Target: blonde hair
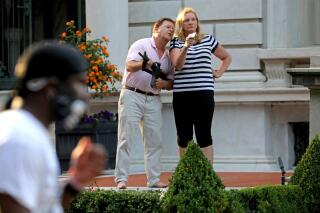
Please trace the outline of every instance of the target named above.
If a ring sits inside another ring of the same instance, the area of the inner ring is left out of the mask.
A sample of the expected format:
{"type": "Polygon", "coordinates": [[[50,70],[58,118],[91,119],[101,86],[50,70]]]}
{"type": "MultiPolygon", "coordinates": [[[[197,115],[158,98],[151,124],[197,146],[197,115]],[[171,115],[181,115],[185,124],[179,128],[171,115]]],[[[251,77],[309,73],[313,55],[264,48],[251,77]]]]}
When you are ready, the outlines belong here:
{"type": "Polygon", "coordinates": [[[197,25],[195,41],[199,43],[204,36],[204,35],[200,28],[200,22],[197,15],[196,11],[192,8],[188,7],[184,7],[186,8],[181,9],[176,19],[176,27],[174,35],[176,37],[180,40],[185,41],[186,38],[184,34],[183,25],[184,20],[187,13],[193,13],[195,16],[197,21],[197,25]]]}

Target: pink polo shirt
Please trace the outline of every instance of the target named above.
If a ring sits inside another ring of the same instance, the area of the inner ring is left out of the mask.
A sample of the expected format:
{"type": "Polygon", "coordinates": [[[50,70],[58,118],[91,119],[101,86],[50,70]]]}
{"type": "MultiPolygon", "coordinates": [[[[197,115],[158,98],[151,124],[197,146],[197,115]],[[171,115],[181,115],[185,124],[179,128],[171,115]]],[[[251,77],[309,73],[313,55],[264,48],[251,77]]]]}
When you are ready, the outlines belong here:
{"type": "MultiPolygon", "coordinates": [[[[170,59],[169,52],[167,49],[160,59],[157,53],[155,42],[153,37],[141,39],[133,43],[129,49],[127,57],[126,62],[131,61],[141,61],[142,59],[138,53],[140,52],[143,54],[145,50],[149,58],[154,62],[158,62],[162,65],[160,67],[165,74],[168,74],[167,78],[173,80],[174,76],[174,69],[170,59]]],[[[161,90],[155,90],[150,86],[150,82],[152,77],[151,74],[141,70],[134,72],[129,72],[125,69],[122,84],[127,86],[134,87],[147,92],[151,92],[155,94],[159,94],[161,90]]]]}

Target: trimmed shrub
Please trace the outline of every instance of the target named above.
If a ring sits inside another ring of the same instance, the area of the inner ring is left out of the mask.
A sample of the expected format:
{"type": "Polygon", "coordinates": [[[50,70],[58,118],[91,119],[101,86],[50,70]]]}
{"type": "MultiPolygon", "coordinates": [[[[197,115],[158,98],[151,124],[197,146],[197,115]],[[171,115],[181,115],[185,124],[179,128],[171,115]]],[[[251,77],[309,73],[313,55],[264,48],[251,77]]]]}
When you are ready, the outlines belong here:
{"type": "Polygon", "coordinates": [[[247,188],[239,190],[235,190],[225,191],[228,198],[228,206],[224,212],[231,213],[259,212],[264,213],[272,212],[291,213],[300,213],[307,212],[305,208],[304,204],[300,196],[303,190],[298,186],[264,186],[266,187],[247,188]]]}
{"type": "Polygon", "coordinates": [[[212,166],[202,152],[198,145],[192,142],[189,143],[185,154],[181,159],[170,181],[168,190],[161,199],[162,191],[107,191],[103,190],[91,191],[86,191],[82,193],[76,198],[67,212],[71,213],[120,212],[210,212],[244,213],[245,212],[274,212],[289,213],[320,212],[320,138],[318,134],[308,148],[295,170],[294,174],[291,179],[289,185],[283,186],[268,186],[225,191],[221,180],[213,170],[212,166]]]}
{"type": "Polygon", "coordinates": [[[241,194],[239,190],[230,190],[228,191],[224,191],[225,194],[228,199],[228,203],[227,208],[223,211],[226,213],[246,213],[247,211],[246,212],[245,202],[241,196],[241,194]]]}
{"type": "Polygon", "coordinates": [[[320,136],[316,134],[316,136],[313,140],[309,145],[305,153],[295,169],[294,173],[290,180],[289,184],[293,184],[298,185],[303,189],[303,197],[304,201],[308,208],[309,212],[320,212],[320,136]]]}
{"type": "Polygon", "coordinates": [[[160,212],[160,191],[128,191],[100,190],[94,191],[85,191],[80,194],[72,203],[70,207],[67,212],[70,213],[101,213],[126,212],[130,213],[131,212],[140,213],[151,212],[153,213],[160,212]]]}
{"type": "Polygon", "coordinates": [[[189,142],[186,152],[179,162],[175,171],[170,181],[168,190],[164,195],[162,202],[162,208],[163,212],[221,212],[226,208],[227,202],[226,196],[223,192],[224,186],[221,180],[213,170],[212,164],[208,160],[203,154],[199,146],[193,142],[189,142]]]}

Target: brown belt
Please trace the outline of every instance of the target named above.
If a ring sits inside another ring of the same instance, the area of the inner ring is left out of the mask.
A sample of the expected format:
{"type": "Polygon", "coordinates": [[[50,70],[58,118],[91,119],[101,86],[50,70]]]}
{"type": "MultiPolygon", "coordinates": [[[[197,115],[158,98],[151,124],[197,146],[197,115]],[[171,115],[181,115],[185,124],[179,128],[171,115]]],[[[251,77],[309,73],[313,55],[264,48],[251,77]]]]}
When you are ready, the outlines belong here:
{"type": "Polygon", "coordinates": [[[160,94],[155,94],[151,92],[146,92],[141,90],[137,88],[126,86],[124,88],[138,93],[150,96],[157,96],[160,94]]]}

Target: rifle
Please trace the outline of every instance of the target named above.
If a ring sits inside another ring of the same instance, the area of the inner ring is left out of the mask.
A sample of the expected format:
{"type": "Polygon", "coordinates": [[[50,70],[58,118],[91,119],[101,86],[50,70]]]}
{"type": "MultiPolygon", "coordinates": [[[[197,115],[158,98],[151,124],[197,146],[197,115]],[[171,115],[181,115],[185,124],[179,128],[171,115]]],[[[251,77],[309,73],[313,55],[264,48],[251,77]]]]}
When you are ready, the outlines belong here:
{"type": "Polygon", "coordinates": [[[139,54],[142,58],[143,59],[142,70],[152,75],[152,80],[151,78],[150,86],[153,88],[155,88],[155,82],[157,78],[160,78],[164,80],[168,80],[166,76],[167,75],[163,73],[160,67],[161,64],[157,62],[154,62],[151,67],[151,70],[146,69],[145,67],[147,62],[150,60],[148,56],[147,55],[146,50],[142,55],[139,51],[139,54]]]}

